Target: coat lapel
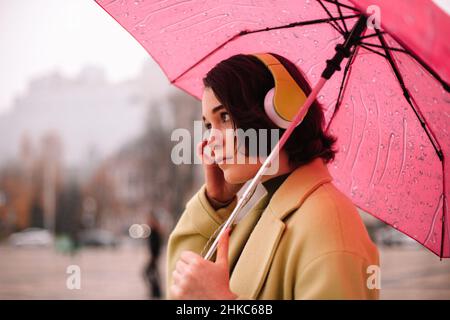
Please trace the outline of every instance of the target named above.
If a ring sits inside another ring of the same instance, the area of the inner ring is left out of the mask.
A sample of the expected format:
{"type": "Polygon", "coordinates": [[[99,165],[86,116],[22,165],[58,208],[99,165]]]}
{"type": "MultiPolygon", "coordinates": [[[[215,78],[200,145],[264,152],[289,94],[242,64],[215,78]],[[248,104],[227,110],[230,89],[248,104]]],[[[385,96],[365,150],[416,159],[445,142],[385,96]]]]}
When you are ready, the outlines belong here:
{"type": "Polygon", "coordinates": [[[285,226],[283,222],[266,210],[265,210],[252,232],[242,252],[230,278],[230,286],[232,291],[237,293],[241,296],[251,299],[255,299],[261,288],[268,271],[271,262],[285,226]]]}
{"type": "Polygon", "coordinates": [[[230,236],[229,249],[229,257],[230,275],[233,271],[236,263],[252,231],[255,227],[262,213],[267,206],[268,202],[268,195],[266,194],[260,199],[250,211],[244,217],[238,224],[234,225],[233,230],[230,236]]]}
{"type": "Polygon", "coordinates": [[[230,242],[230,264],[232,271],[230,279],[231,290],[240,296],[250,299],[256,299],[264,283],[276,250],[285,228],[284,219],[292,212],[299,208],[309,195],[322,184],[333,181],[326,166],[321,158],[317,158],[293,171],[273,195],[267,206],[267,197],[263,197],[249,214],[236,226],[231,235],[230,242]]]}

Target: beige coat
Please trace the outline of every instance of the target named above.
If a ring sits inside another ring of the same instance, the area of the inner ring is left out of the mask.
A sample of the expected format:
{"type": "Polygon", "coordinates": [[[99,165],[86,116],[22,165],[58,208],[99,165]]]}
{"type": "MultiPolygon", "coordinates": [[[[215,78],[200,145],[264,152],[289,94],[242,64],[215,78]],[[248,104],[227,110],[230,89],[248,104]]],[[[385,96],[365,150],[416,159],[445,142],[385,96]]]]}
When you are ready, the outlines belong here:
{"type": "MultiPolygon", "coordinates": [[[[229,244],[230,288],[241,299],[379,299],[379,290],[366,284],[372,281],[369,265],[379,266],[379,257],[377,248],[370,239],[363,223],[353,203],[332,184],[332,179],[326,165],[320,157],[300,167],[293,171],[275,192],[269,202],[266,194],[234,228],[231,234],[229,244]]],[[[236,204],[236,199],[225,208],[214,210],[205,196],[205,184],[187,203],[185,210],[169,238],[167,257],[167,291],[171,283],[171,275],[182,250],[190,250],[200,254],[207,240],[232,211],[236,204]]]]}

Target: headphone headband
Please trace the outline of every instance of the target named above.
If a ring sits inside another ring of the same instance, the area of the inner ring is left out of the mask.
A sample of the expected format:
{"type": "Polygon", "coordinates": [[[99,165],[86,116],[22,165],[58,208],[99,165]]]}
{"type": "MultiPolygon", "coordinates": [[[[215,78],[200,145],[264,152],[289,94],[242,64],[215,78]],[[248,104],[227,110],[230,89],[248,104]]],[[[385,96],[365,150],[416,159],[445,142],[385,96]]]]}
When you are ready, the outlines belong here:
{"type": "Polygon", "coordinates": [[[283,128],[287,128],[299,110],[304,104],[307,98],[306,94],[304,92],[282,64],[272,55],[268,53],[257,53],[255,54],[251,54],[264,63],[271,73],[274,79],[275,87],[269,91],[265,98],[264,104],[267,115],[274,123],[283,128]]]}

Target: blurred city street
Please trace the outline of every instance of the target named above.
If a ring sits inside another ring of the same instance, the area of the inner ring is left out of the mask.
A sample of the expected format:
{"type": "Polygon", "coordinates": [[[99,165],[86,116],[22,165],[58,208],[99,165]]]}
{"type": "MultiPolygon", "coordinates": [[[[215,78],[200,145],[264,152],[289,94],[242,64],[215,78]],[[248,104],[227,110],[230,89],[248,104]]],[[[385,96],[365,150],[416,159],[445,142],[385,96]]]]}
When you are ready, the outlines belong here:
{"type": "Polygon", "coordinates": [[[145,246],[122,246],[116,249],[92,248],[83,249],[73,256],[60,254],[49,248],[18,248],[2,245],[0,249],[0,299],[148,299],[147,289],[143,275],[144,267],[148,258],[145,246]],[[79,265],[81,272],[81,289],[67,289],[66,281],[70,274],[65,273],[69,265],[79,265]]]}
{"type": "Polygon", "coordinates": [[[379,247],[381,264],[381,299],[450,299],[450,259],[445,259],[441,260],[437,256],[422,247],[418,245],[411,247],[379,247]]]}
{"type": "MultiPolygon", "coordinates": [[[[72,257],[55,253],[53,249],[45,248],[18,248],[2,245],[0,249],[0,299],[148,299],[147,288],[142,275],[143,269],[147,259],[145,246],[123,246],[116,249],[83,249],[72,257]],[[66,286],[66,281],[69,276],[65,269],[70,265],[78,265],[81,269],[81,289],[68,290],[66,286]]],[[[418,246],[410,247],[380,247],[382,268],[381,272],[382,282],[381,299],[450,299],[450,260],[439,261],[438,257],[418,246]]],[[[160,259],[160,275],[164,275],[164,259],[160,259]]]]}

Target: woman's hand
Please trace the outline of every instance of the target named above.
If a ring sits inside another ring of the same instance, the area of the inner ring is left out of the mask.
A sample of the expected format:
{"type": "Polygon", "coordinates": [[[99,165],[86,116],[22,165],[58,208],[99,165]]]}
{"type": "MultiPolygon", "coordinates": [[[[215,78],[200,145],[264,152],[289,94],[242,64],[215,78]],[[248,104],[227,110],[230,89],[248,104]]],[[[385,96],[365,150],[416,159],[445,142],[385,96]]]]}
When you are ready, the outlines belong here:
{"type": "Polygon", "coordinates": [[[176,264],[176,268],[173,272],[173,283],[170,289],[171,296],[175,299],[219,299],[228,300],[237,299],[236,295],[232,293],[229,287],[228,246],[230,229],[228,228],[219,240],[217,251],[216,261],[212,262],[204,259],[199,255],[191,251],[184,251],[180,257],[176,264]]]}
{"type": "Polygon", "coordinates": [[[203,140],[198,144],[197,149],[197,154],[202,161],[204,169],[206,184],[206,194],[208,198],[221,202],[225,203],[231,201],[244,184],[230,184],[225,180],[223,172],[214,161],[214,160],[204,149],[207,144],[208,140],[203,140]]]}

